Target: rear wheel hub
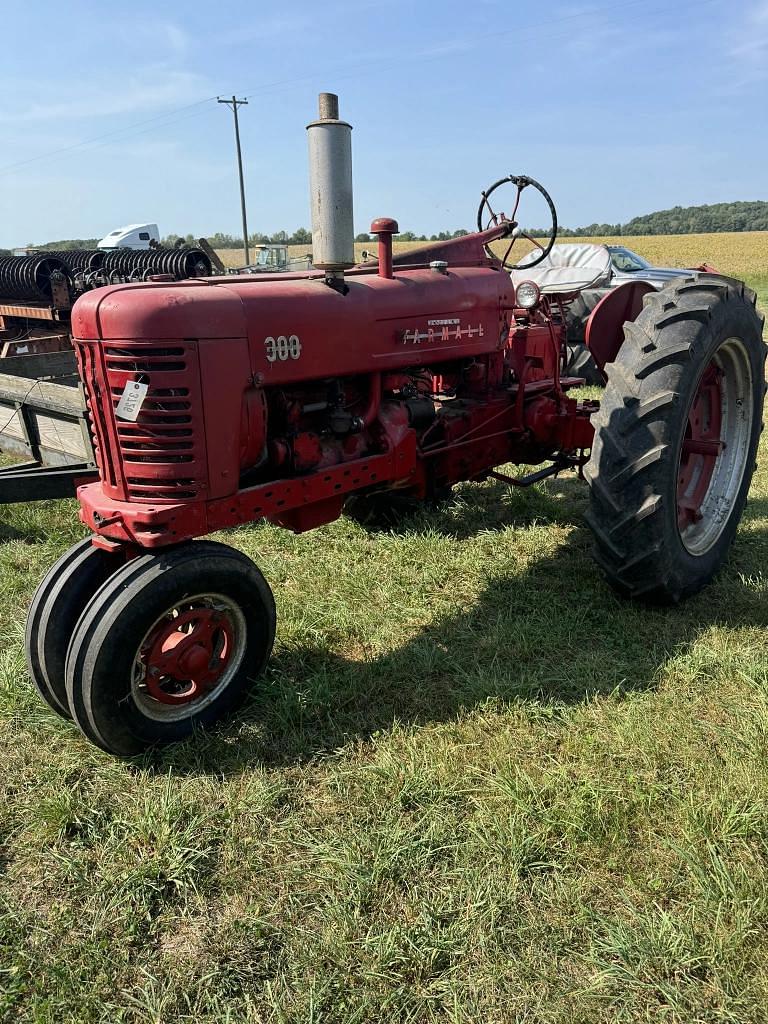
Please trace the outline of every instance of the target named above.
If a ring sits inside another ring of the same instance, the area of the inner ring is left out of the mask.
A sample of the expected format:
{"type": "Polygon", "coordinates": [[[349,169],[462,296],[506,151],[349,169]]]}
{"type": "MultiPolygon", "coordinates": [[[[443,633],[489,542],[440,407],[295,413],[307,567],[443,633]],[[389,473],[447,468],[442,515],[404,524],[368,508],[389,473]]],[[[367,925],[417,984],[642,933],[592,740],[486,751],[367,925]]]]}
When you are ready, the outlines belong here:
{"type": "Polygon", "coordinates": [[[685,431],[680,450],[677,484],[677,523],[683,545],[693,555],[702,555],[715,544],[729,519],[730,512],[739,493],[744,476],[754,414],[751,372],[747,351],[739,339],[731,338],[719,347],[702,373],[690,407],[685,431]]]}

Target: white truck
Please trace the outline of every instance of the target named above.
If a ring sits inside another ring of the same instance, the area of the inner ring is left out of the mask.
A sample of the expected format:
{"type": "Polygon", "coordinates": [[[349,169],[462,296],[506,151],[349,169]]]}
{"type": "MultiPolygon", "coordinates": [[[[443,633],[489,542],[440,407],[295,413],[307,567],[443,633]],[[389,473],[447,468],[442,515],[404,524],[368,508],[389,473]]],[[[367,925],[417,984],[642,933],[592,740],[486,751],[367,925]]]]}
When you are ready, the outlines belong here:
{"type": "Polygon", "coordinates": [[[102,249],[128,248],[134,250],[145,250],[151,248],[151,241],[159,245],[160,239],[158,225],[151,223],[133,224],[113,230],[97,243],[97,248],[102,249]]]}

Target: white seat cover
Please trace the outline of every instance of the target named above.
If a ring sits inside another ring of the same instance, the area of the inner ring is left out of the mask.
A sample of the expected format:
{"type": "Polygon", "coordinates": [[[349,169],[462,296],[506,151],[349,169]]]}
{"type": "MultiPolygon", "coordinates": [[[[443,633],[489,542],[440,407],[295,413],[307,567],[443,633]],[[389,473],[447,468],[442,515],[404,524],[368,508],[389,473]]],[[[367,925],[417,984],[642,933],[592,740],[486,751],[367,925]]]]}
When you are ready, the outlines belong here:
{"type": "Polygon", "coordinates": [[[533,268],[526,270],[525,260],[534,261],[540,250],[535,249],[523,259],[523,265],[511,272],[510,277],[515,287],[525,280],[535,281],[543,294],[561,294],[583,290],[608,281],[611,271],[611,259],[609,250],[605,245],[589,244],[562,244],[555,245],[545,260],[533,268]]]}

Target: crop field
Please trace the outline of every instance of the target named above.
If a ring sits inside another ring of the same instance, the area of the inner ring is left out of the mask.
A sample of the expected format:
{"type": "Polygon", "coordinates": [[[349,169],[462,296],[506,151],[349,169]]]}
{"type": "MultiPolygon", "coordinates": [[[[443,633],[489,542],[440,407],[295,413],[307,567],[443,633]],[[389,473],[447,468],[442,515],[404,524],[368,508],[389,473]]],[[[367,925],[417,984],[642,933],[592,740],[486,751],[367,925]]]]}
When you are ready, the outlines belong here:
{"type": "MultiPolygon", "coordinates": [[[[733,276],[768,277],[768,232],[745,232],[658,236],[629,236],[625,238],[562,238],[563,242],[624,244],[654,263],[666,266],[694,266],[706,262],[722,272],[733,276]]],[[[243,265],[242,250],[219,250],[218,254],[228,268],[243,265]]],[[[430,243],[416,242],[402,242],[395,240],[393,249],[398,254],[430,243]]],[[[356,258],[361,260],[363,250],[376,251],[376,241],[355,244],[356,258]]],[[[290,256],[302,256],[310,250],[307,246],[289,246],[290,256]]],[[[521,241],[519,251],[522,255],[531,246],[521,241]]]]}
{"type": "MultiPolygon", "coordinates": [[[[279,635],[272,662],[240,716],[212,733],[156,755],[121,763],[102,754],[39,702],[26,676],[23,654],[24,617],[34,589],[52,562],[83,533],[74,501],[0,507],[0,1021],[18,1024],[576,1024],[768,1024],[768,441],[763,441],[751,498],[729,561],[712,586],[679,608],[648,608],[615,598],[589,557],[585,487],[570,474],[518,493],[495,483],[460,486],[449,504],[380,533],[346,518],[300,537],[267,525],[239,528],[219,537],[255,558],[275,591],[279,635]]],[[[662,262],[707,260],[734,274],[750,248],[749,279],[768,301],[766,237],[739,236],[657,239],[653,253],[633,237],[628,244],[662,262]]]]}

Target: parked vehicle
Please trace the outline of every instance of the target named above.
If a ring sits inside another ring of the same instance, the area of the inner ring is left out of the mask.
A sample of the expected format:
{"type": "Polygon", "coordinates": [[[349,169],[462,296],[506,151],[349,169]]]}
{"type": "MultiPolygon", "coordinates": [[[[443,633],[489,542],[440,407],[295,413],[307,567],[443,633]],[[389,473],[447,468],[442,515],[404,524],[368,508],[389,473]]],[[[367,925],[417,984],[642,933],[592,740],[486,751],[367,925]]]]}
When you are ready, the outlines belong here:
{"type": "MultiPolygon", "coordinates": [[[[586,342],[586,331],[590,316],[598,304],[610,291],[630,282],[645,282],[658,291],[674,280],[707,270],[712,272],[714,268],[703,266],[693,269],[661,267],[655,266],[631,249],[621,245],[587,244],[566,243],[554,246],[548,256],[536,266],[536,276],[546,275],[549,280],[561,273],[569,280],[575,274],[583,282],[580,290],[565,302],[568,356],[566,372],[573,376],[581,376],[590,384],[603,384],[604,377],[595,364],[586,342]]],[[[535,248],[530,258],[540,255],[535,248]]]]}
{"type": "Polygon", "coordinates": [[[614,245],[605,245],[610,255],[611,271],[609,282],[609,287],[615,287],[629,280],[643,280],[652,284],[658,290],[674,279],[687,275],[691,271],[678,268],[656,267],[634,251],[624,246],[614,245]]]}
{"type": "Polygon", "coordinates": [[[98,242],[97,247],[101,249],[107,249],[126,248],[136,250],[145,250],[150,248],[152,244],[159,245],[160,239],[158,225],[153,223],[142,223],[129,225],[113,230],[98,242]]]}

